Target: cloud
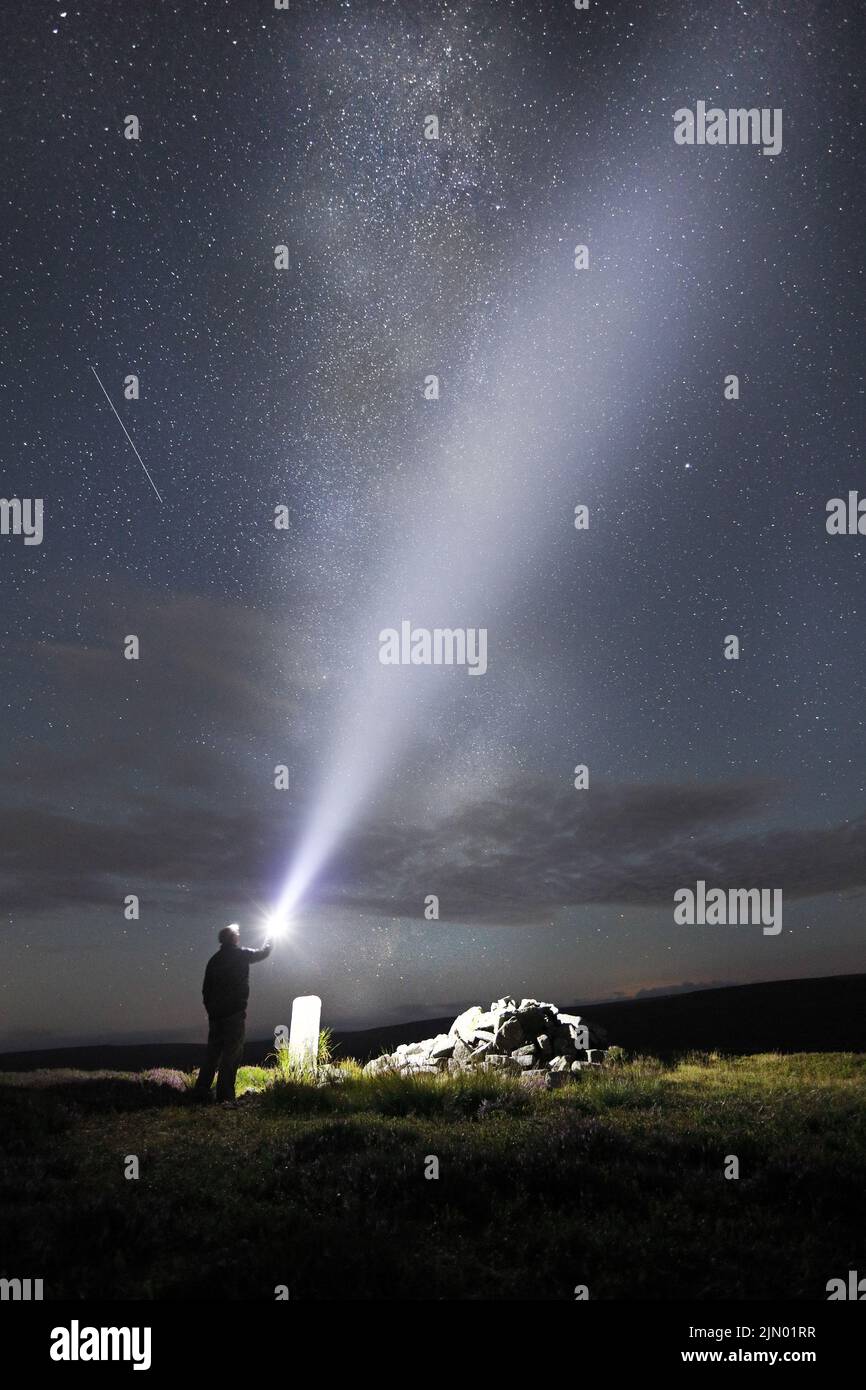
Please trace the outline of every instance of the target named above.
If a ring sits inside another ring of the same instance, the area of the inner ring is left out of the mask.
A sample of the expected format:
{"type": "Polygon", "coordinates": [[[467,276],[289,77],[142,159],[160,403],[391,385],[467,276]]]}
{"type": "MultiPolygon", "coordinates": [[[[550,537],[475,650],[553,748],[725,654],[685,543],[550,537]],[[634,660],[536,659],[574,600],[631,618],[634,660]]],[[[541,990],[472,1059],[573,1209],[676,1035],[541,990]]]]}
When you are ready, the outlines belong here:
{"type": "Polygon", "coordinates": [[[767,783],[601,786],[580,793],[556,789],[539,779],[520,777],[504,787],[496,800],[479,800],[444,816],[429,828],[382,823],[353,837],[330,877],[333,898],[351,906],[388,915],[419,916],[426,894],[438,894],[442,921],[548,923],[560,909],[593,903],[670,907],[674,891],[701,878],[714,885],[780,887],[791,899],[842,891],[866,884],[866,818],[821,830],[756,830],[735,834],[736,823],[764,815],[769,789],[767,783]]]}
{"type": "Polygon", "coordinates": [[[32,660],[52,682],[54,695],[72,698],[85,717],[90,701],[101,725],[115,712],[134,717],[136,730],[163,727],[166,714],[202,724],[257,732],[270,730],[275,720],[292,721],[303,714],[306,697],[316,683],[315,665],[296,631],[288,644],[284,620],[277,615],[199,597],[176,596],[159,603],[131,592],[115,598],[109,610],[101,603],[87,616],[95,636],[82,642],[43,641],[31,646],[32,660]],[[121,652],[126,635],[135,634],[140,640],[140,660],[127,662],[121,652]]]}
{"type": "Polygon", "coordinates": [[[6,911],[119,904],[128,892],[160,902],[194,900],[199,907],[244,897],[261,898],[268,871],[283,847],[284,823],[228,805],[190,808],[164,800],[139,798],[122,820],[111,815],[89,819],[29,807],[0,811],[0,890],[6,911]]]}
{"type": "MultiPolygon", "coordinates": [[[[562,909],[595,903],[669,907],[675,889],[703,878],[712,885],[781,887],[790,899],[862,887],[866,881],[866,820],[822,830],[730,833],[728,827],[762,809],[768,789],[762,784],[601,786],[573,797],[534,778],[514,780],[498,798],[465,805],[425,828],[384,820],[350,837],[316,896],[319,902],[383,916],[419,917],[427,893],[439,895],[441,919],[465,923],[542,923],[562,909]]],[[[283,859],[298,818],[274,817],[271,806],[240,805],[229,796],[192,808],[173,799],[168,793],[134,797],[122,818],[113,813],[88,817],[31,807],[0,810],[0,883],[8,910],[114,903],[127,891],[163,900],[193,895],[202,906],[243,896],[262,897],[272,867],[283,859]]]]}
{"type": "MultiPolygon", "coordinates": [[[[308,815],[299,801],[273,790],[273,763],[317,753],[311,709],[321,699],[318,670],[303,645],[286,659],[280,618],[208,600],[176,598],[137,613],[135,596],[123,602],[123,621],[95,613],[100,636],[76,646],[41,642],[33,651],[48,684],[47,701],[76,719],[73,753],[32,737],[19,739],[7,756],[0,816],[0,889],[8,912],[115,904],[129,891],[165,905],[191,901],[205,908],[246,897],[266,902],[275,891],[308,815]],[[129,664],[119,655],[122,637],[135,630],[142,639],[142,660],[129,664]]],[[[550,922],[563,909],[592,904],[670,907],[675,889],[702,878],[712,885],[780,887],[790,899],[866,887],[866,818],[823,829],[757,829],[778,789],[764,782],[603,785],[579,793],[538,777],[518,776],[486,794],[413,825],[396,798],[378,819],[350,829],[313,891],[317,903],[383,916],[419,919],[427,894],[439,895],[441,920],[470,924],[534,924],[550,922]]]]}
{"type": "Polygon", "coordinates": [[[313,746],[308,716],[321,675],[301,634],[288,646],[283,616],[207,599],[174,597],[155,604],[137,592],[114,592],[110,603],[98,596],[82,595],[82,642],[45,641],[19,646],[19,672],[38,684],[40,724],[6,743],[0,783],[0,883],[9,911],[118,902],[125,893],[154,894],[162,903],[193,890],[200,901],[261,889],[268,873],[284,861],[294,822],[291,802],[273,789],[274,766],[284,761],[294,772],[313,746]],[[123,637],[132,632],[140,637],[142,655],[136,663],[122,658],[123,637]]]}

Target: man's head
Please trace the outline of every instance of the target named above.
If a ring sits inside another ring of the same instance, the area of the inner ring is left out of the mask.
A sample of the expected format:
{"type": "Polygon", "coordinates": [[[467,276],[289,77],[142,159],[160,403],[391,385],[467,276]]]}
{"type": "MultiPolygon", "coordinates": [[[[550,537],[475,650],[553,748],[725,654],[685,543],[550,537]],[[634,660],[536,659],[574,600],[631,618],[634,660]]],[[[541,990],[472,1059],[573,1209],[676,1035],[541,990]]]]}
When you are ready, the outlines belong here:
{"type": "Polygon", "coordinates": [[[239,944],[240,930],[238,924],[231,924],[219,930],[218,939],[221,945],[237,946],[239,944]]]}

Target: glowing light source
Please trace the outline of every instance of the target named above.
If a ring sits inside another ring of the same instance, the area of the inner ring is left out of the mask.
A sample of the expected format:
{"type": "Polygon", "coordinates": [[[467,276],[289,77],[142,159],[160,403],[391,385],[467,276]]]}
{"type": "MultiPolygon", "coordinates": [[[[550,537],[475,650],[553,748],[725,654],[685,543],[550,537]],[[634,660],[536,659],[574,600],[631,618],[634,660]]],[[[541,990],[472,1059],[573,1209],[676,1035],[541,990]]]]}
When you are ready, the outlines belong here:
{"type": "Polygon", "coordinates": [[[275,913],[267,919],[266,926],[267,935],[271,939],[277,939],[283,937],[287,932],[289,928],[289,922],[285,913],[275,913]]]}
{"type": "Polygon", "coordinates": [[[318,1045],[322,1002],[319,996],[302,996],[294,999],[293,1003],[288,1047],[290,1065],[301,1070],[315,1070],[318,1056],[318,1045]]]}

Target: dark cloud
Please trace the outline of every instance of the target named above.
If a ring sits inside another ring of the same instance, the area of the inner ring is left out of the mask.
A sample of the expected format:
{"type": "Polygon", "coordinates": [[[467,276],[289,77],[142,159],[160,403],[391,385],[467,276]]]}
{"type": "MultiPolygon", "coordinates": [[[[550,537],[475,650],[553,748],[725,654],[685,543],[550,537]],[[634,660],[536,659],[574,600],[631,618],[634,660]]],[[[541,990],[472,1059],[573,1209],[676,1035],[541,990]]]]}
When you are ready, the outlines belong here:
{"type": "Polygon", "coordinates": [[[120,892],[154,893],[163,901],[188,884],[206,901],[231,889],[260,891],[269,871],[285,858],[293,817],[291,801],[274,789],[274,766],[284,762],[296,773],[308,741],[305,719],[311,691],[319,676],[300,639],[288,647],[281,617],[214,600],[175,597],[154,605],[130,590],[111,599],[81,597],[86,639],[79,644],[45,640],[21,648],[23,665],[41,679],[40,722],[7,743],[0,773],[3,901],[8,910],[116,902],[120,892]],[[141,639],[141,659],[131,663],[122,657],[123,638],[131,632],[141,639]]]}
{"type": "Polygon", "coordinates": [[[229,804],[191,810],[183,805],[140,798],[123,820],[111,817],[86,819],[39,809],[25,808],[0,812],[0,881],[4,905],[8,911],[116,904],[129,892],[164,904],[193,895],[198,905],[215,904],[243,897],[259,898],[269,870],[283,846],[284,826],[263,814],[235,809],[229,804]]]}
{"type": "MultiPolygon", "coordinates": [[[[385,818],[349,839],[316,892],[318,902],[383,916],[420,917],[426,894],[439,895],[441,920],[470,924],[544,923],[561,909],[593,903],[670,907],[675,889],[702,879],[721,886],[780,887],[790,899],[854,889],[866,885],[866,819],[821,830],[734,830],[735,826],[765,813],[767,784],[594,786],[589,792],[565,792],[537,778],[521,778],[504,787],[498,797],[465,805],[425,827],[385,818]]],[[[10,910],[117,902],[122,893],[133,892],[164,902],[194,892],[197,903],[215,904],[244,895],[265,900],[276,867],[285,864],[301,812],[274,814],[273,793],[253,805],[229,794],[193,808],[176,799],[170,787],[161,795],[138,795],[122,817],[112,813],[84,817],[36,808],[17,808],[0,813],[3,897],[10,910]]]]}
{"type": "Polygon", "coordinates": [[[277,719],[290,725],[303,715],[305,695],[316,682],[316,668],[296,631],[288,643],[284,620],[275,614],[199,597],[177,596],[155,604],[137,593],[114,596],[110,609],[104,600],[86,614],[93,637],[81,642],[45,641],[34,644],[31,657],[50,683],[49,695],[74,702],[86,725],[88,707],[103,726],[113,711],[134,718],[135,731],[156,724],[164,736],[167,725],[195,725],[207,731],[226,726],[235,731],[270,732],[277,719]],[[135,662],[123,658],[123,640],[132,633],[140,639],[140,658],[135,662]]]}
{"type": "Polygon", "coordinates": [[[702,879],[721,886],[780,887],[791,898],[843,891],[866,883],[866,818],[821,830],[752,830],[734,834],[728,827],[764,815],[769,789],[767,784],[596,786],[588,792],[564,792],[535,778],[514,780],[497,799],[469,804],[426,830],[384,823],[352,840],[340,862],[341,880],[354,886],[337,895],[350,905],[385,914],[418,916],[426,894],[438,894],[442,921],[544,923],[559,909],[588,903],[670,906],[675,889],[702,879]]]}

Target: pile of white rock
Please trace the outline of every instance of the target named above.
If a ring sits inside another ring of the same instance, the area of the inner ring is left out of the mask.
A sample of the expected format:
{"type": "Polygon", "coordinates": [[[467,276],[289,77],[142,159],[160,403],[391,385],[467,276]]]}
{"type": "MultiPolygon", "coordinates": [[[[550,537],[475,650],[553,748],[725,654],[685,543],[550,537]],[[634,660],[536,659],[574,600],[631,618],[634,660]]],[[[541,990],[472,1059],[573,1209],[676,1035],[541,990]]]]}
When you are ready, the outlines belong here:
{"type": "Polygon", "coordinates": [[[487,1010],[474,1005],[456,1018],[448,1033],[410,1044],[401,1044],[395,1052],[372,1059],[363,1069],[368,1073],[396,1071],[404,1075],[462,1071],[475,1068],[494,1069],[526,1078],[527,1085],[557,1085],[587,1069],[600,1067],[605,1059],[601,1032],[577,1015],[560,1012],[555,1005],[531,999],[517,1000],[509,996],[493,1002],[487,1010]]]}

